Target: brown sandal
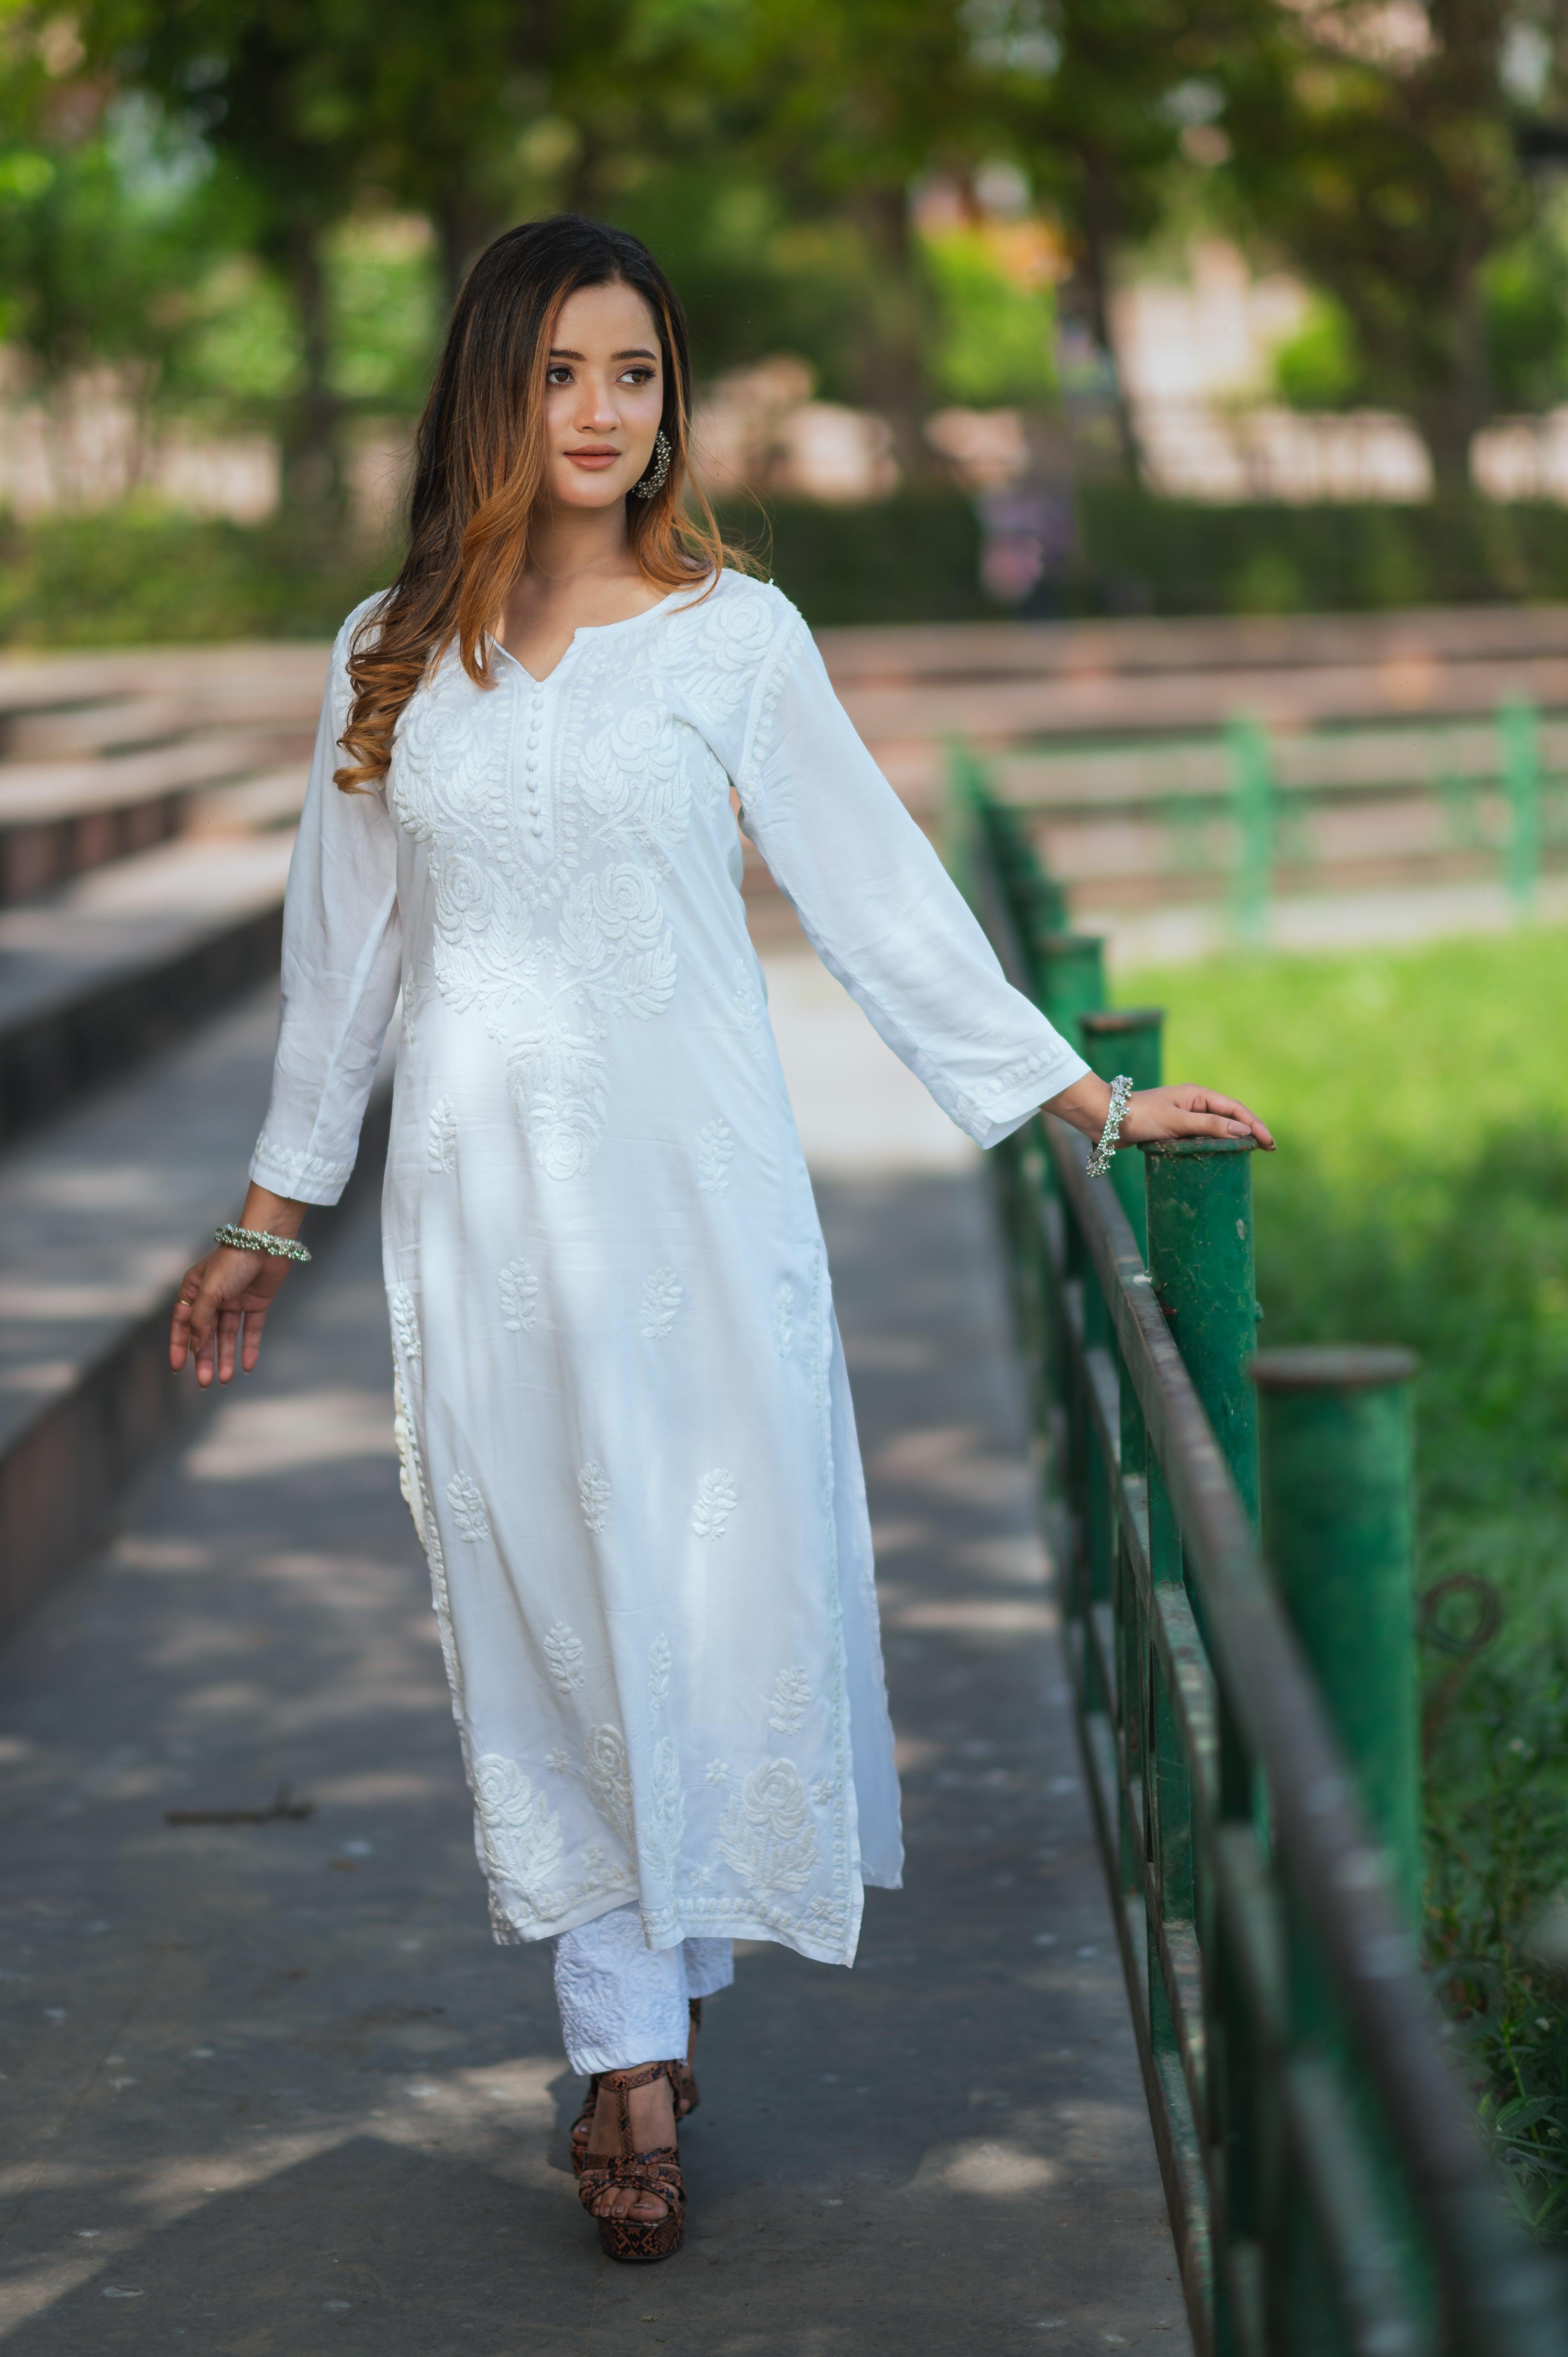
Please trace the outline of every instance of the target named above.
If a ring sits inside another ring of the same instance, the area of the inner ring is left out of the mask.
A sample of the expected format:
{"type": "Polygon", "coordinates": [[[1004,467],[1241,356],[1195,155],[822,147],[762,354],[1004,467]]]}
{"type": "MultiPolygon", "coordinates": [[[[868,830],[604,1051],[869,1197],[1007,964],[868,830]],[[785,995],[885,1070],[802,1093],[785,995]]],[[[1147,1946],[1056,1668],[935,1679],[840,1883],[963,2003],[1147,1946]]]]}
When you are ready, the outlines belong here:
{"type": "Polygon", "coordinates": [[[612,2156],[585,2156],[579,2178],[579,2199],[592,2215],[595,2202],[608,2190],[620,2186],[666,2203],[665,2216],[650,2222],[628,2215],[596,2217],[602,2249],[607,2256],[626,2264],[653,2263],[673,2255],[682,2246],[686,2200],[677,2146],[655,2147],[639,2153],[633,2150],[628,2094],[636,2088],[667,2079],[675,2092],[675,2066],[669,2061],[601,2074],[598,2083],[617,2099],[619,2150],[612,2156]]]}
{"type": "MultiPolygon", "coordinates": [[[[569,2153],[574,2172],[580,2176],[587,2148],[601,2079],[596,2075],[590,2079],[584,2105],[569,2134],[569,2153]]],[[[683,2057],[671,2065],[677,2123],[682,2120],[697,2108],[701,2099],[695,2075],[683,2057]]],[[[693,2029],[701,2030],[703,1999],[689,1999],[689,2017],[693,2029]]]]}

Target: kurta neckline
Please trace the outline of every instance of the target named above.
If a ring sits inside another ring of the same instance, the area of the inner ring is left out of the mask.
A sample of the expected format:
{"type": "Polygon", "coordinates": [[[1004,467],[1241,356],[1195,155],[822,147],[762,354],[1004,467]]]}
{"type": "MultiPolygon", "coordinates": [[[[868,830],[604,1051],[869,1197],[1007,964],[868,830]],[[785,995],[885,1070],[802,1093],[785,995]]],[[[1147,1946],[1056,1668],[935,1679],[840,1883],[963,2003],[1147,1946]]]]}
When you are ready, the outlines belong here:
{"type": "Polygon", "coordinates": [[[687,593],[683,587],[671,591],[656,604],[637,614],[600,625],[579,625],[551,671],[542,676],[532,673],[493,633],[489,634],[490,643],[512,664],[530,685],[537,689],[544,687],[555,677],[581,640],[625,630],[649,619],[667,609],[676,598],[687,593]]]}

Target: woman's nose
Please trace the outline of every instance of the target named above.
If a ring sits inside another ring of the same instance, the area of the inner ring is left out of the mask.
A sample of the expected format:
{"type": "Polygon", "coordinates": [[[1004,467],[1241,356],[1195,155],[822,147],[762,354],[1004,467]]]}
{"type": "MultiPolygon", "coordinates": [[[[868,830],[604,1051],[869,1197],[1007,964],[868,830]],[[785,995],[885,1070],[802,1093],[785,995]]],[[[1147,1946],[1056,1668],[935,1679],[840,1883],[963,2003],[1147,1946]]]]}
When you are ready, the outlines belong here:
{"type": "Polygon", "coordinates": [[[602,431],[613,429],[618,422],[616,412],[606,387],[589,384],[584,386],[575,423],[577,431],[602,431]]]}

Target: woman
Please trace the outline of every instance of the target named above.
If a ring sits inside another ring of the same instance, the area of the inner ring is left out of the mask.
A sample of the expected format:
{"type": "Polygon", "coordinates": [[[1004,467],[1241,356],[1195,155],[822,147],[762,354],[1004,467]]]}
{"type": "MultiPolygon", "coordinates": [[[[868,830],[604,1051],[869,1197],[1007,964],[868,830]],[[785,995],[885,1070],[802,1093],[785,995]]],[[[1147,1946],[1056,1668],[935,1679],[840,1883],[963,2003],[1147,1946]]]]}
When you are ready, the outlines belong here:
{"type": "MultiPolygon", "coordinates": [[[[277,1070],[241,1222],[181,1285],[170,1350],[205,1385],[256,1365],[263,1324],[307,1205],[336,1201],[349,1175],[380,1049],[401,989],[402,1034],[384,1197],[384,1249],[405,1494],[426,1552],[499,1940],[552,1940],[567,2055],[594,2083],[573,2143],[584,2198],[612,2256],[653,2260],[679,2247],[684,2221],[674,2118],[692,2103],[688,2016],[730,1977],[733,1938],[773,1939],[828,1963],[854,1961],[865,1885],[897,1886],[902,1857],[862,1476],[820,1231],[745,922],[733,803],[822,956],[945,1109],[983,1146],[1006,1136],[1043,1103],[1099,1138],[1112,1093],[1003,975],[964,903],[853,731],[796,610],[731,562],[686,476],[691,381],[681,307],[647,249],[626,233],[566,216],[509,231],[476,264],[459,300],[419,436],[409,554],[393,587],[351,614],[337,642],[286,904],[277,1070]]],[[[1268,1135],[1242,1106],[1197,1089],[1133,1094],[1122,1138],[1268,1135]]]]}

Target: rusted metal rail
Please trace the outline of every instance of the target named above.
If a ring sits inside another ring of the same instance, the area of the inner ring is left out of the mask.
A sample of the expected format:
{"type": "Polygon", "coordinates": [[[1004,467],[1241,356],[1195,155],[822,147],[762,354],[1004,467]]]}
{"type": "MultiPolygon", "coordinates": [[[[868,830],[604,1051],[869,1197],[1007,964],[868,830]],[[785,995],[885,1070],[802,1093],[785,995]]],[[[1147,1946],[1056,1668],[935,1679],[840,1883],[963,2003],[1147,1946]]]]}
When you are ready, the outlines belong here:
{"type": "MultiPolygon", "coordinates": [[[[1061,1577],[1079,1728],[1190,2319],[1201,2357],[1557,2357],[1568,2350],[1568,2283],[1556,2259],[1527,2243],[1505,2205],[1447,2061],[1413,1936],[1418,1841],[1408,1354],[1368,1350],[1255,1353],[1250,1153],[1238,1144],[1205,1140],[1117,1157],[1112,1178],[1090,1179],[1084,1140],[1042,1115],[995,1151],[1016,1310],[1030,1380],[1045,1499],[1061,1577]]],[[[1012,815],[961,760],[955,802],[963,879],[1006,971],[1103,1070],[1157,1079],[1158,1013],[1101,1011],[1094,945],[1061,933],[1062,909],[1012,815]]]]}

